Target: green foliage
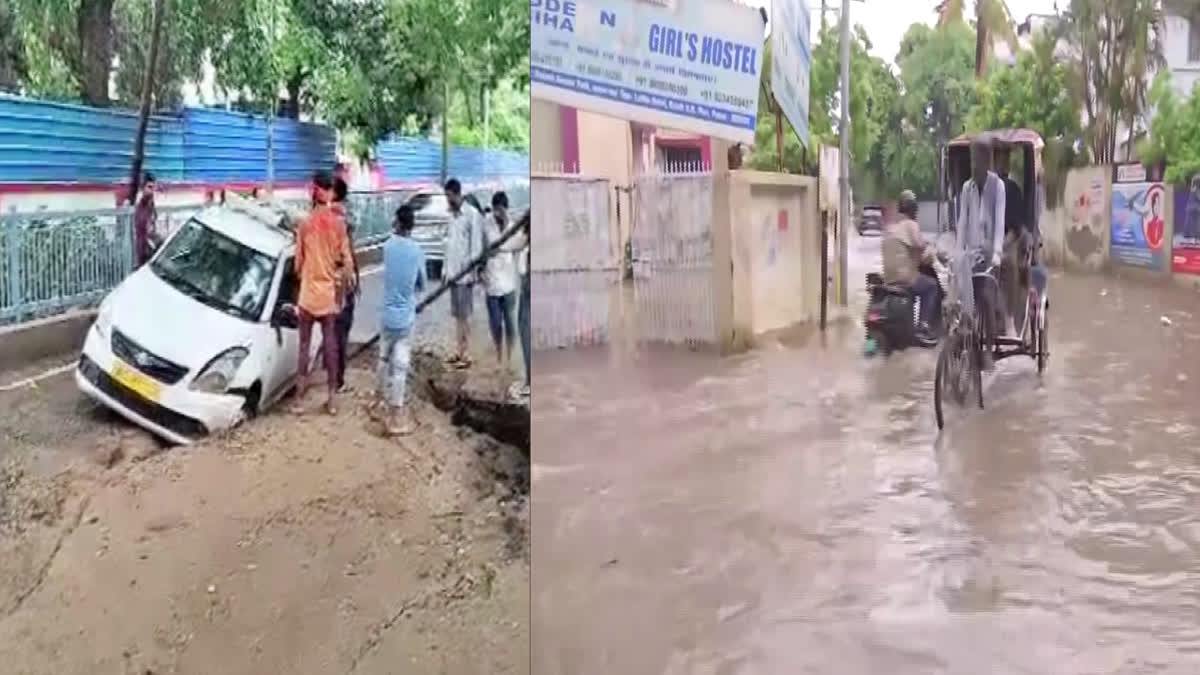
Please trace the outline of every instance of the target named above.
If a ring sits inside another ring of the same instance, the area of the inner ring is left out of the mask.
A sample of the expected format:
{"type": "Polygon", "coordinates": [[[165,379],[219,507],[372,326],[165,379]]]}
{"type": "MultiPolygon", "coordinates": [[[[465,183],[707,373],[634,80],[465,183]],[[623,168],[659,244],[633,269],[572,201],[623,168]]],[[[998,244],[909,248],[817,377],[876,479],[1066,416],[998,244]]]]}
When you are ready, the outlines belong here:
{"type": "Polygon", "coordinates": [[[1182,183],[1200,171],[1200,87],[1195,87],[1186,99],[1181,100],[1171,86],[1169,73],[1164,71],[1157,76],[1150,90],[1149,99],[1157,112],[1150,125],[1150,136],[1139,148],[1140,155],[1145,161],[1154,162],[1166,161],[1165,181],[1173,183],[1182,183]]]}
{"type": "Polygon", "coordinates": [[[486,147],[499,148],[522,151],[528,151],[530,140],[530,101],[528,91],[514,80],[506,80],[500,82],[489,98],[489,116],[486,137],[481,111],[470,111],[469,98],[464,94],[452,97],[450,112],[450,140],[453,145],[465,147],[486,147]]]}
{"type": "Polygon", "coordinates": [[[1022,52],[1013,67],[994,70],[978,87],[978,100],[968,116],[968,128],[974,131],[1007,128],[1028,128],[1036,130],[1045,139],[1063,137],[1073,141],[1079,130],[1079,110],[1077,104],[1068,91],[1068,75],[1066,66],[1054,57],[1054,43],[1050,37],[1043,35],[1036,39],[1033,50],[1022,52]]]}
{"type": "MultiPolygon", "coordinates": [[[[863,28],[857,25],[851,37],[850,84],[851,152],[853,176],[866,175],[878,169],[878,164],[871,161],[873,153],[889,120],[897,86],[893,75],[882,60],[869,54],[871,44],[863,28]]],[[[840,115],[840,96],[839,89],[840,59],[837,29],[828,26],[812,50],[810,74],[809,147],[814,149],[820,144],[836,144],[838,140],[836,129],[840,115]]],[[[770,78],[770,48],[768,40],[764,47],[765,54],[754,151],[748,162],[749,167],[765,170],[776,170],[777,160],[773,103],[768,94],[770,78]]],[[[816,152],[807,153],[807,166],[802,161],[806,152],[784,118],[784,170],[798,173],[815,170],[816,152]]]]}
{"type": "Polygon", "coordinates": [[[881,188],[886,196],[896,195],[901,189],[911,189],[924,199],[937,196],[938,150],[948,140],[963,132],[968,111],[974,103],[974,34],[966,25],[958,23],[934,29],[922,24],[912,24],[902,39],[897,60],[900,68],[899,89],[889,133],[879,150],[881,188]]]}
{"type": "Polygon", "coordinates": [[[1165,32],[1164,16],[1159,0],[1070,0],[1069,9],[1054,31],[1055,37],[1066,40],[1072,47],[1068,70],[1072,94],[1082,105],[1086,118],[1082,135],[1095,163],[1110,163],[1116,158],[1119,125],[1123,123],[1132,131],[1136,122],[1143,120],[1148,108],[1146,81],[1149,74],[1165,65],[1163,40],[1165,32]]]}
{"type": "MultiPolygon", "coordinates": [[[[309,114],[374,141],[391,133],[428,133],[445,110],[447,85],[459,100],[463,115],[450,111],[451,122],[468,126],[452,133],[468,137],[477,131],[482,141],[482,103],[485,91],[498,93],[501,104],[518,106],[512,114],[493,105],[498,143],[515,146],[528,136],[528,114],[522,131],[511,126],[520,109],[519,96],[503,94],[528,90],[529,9],[513,0],[169,0],[153,95],[155,108],[181,103],[183,83],[200,81],[206,57],[215,71],[217,87],[241,109],[265,114],[282,93],[278,114],[289,117],[309,114]]],[[[151,1],[143,0],[0,0],[0,38],[6,33],[5,9],[11,2],[22,17],[14,28],[22,39],[19,84],[29,95],[107,105],[106,50],[115,60],[116,101],[132,107],[140,100],[146,69],[151,1]]],[[[5,73],[15,70],[0,52],[0,86],[4,85],[5,73]]]]}

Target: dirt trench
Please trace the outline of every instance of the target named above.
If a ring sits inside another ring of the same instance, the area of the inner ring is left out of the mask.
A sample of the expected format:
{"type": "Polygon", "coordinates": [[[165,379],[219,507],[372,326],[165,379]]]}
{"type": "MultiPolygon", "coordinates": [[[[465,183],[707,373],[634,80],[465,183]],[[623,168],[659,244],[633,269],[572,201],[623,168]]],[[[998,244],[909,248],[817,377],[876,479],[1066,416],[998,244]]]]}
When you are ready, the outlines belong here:
{"type": "Polygon", "coordinates": [[[446,370],[438,354],[416,353],[411,404],[418,431],[400,440],[384,439],[362,409],[373,384],[373,352],[353,361],[347,380],[357,393],[344,398],[340,416],[268,414],[229,433],[186,448],[164,448],[128,425],[112,424],[90,441],[93,447],[67,470],[43,476],[16,459],[0,469],[0,658],[13,675],[91,673],[314,673],[529,673],[529,408],[504,400],[512,376],[479,365],[467,374],[446,370]]]}

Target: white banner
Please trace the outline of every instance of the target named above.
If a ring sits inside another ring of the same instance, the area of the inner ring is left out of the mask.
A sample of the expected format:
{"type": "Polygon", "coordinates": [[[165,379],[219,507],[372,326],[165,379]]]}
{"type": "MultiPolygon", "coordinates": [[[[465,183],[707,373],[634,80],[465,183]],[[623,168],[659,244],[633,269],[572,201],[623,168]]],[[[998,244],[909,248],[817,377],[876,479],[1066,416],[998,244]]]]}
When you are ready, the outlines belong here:
{"type": "Polygon", "coordinates": [[[722,0],[531,0],[531,92],[533,97],[629,120],[752,144],[756,125],[760,76],[763,58],[763,24],[757,9],[722,0]]]}
{"type": "Polygon", "coordinates": [[[795,131],[803,145],[807,146],[809,133],[808,122],[810,62],[810,16],[805,0],[772,0],[771,35],[772,58],[771,77],[771,87],[775,100],[795,131]]]}

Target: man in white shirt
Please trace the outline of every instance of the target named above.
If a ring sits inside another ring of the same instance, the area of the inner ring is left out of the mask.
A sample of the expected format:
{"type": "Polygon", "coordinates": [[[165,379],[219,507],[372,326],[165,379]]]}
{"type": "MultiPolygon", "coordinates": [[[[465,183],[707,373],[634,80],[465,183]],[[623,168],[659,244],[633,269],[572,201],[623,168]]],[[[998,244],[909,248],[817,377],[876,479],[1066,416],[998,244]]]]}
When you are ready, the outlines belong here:
{"type": "MultiPolygon", "coordinates": [[[[514,254],[515,249],[511,239],[488,259],[485,267],[484,278],[486,289],[489,326],[498,361],[511,368],[513,345],[516,339],[515,312],[516,308],[517,272],[514,254]]],[[[502,190],[493,195],[491,216],[484,219],[483,235],[485,249],[498,240],[509,224],[507,219],[508,197],[502,190]]]]}
{"type": "MultiPolygon", "coordinates": [[[[450,219],[446,232],[443,267],[445,278],[453,278],[468,267],[482,252],[482,215],[472,206],[464,202],[461,183],[452,177],[445,183],[444,192],[450,208],[450,219]]],[[[470,320],[473,313],[473,303],[476,274],[468,274],[450,288],[451,302],[451,313],[456,323],[457,351],[448,361],[457,368],[467,368],[471,365],[470,352],[470,320]]]]}
{"type": "MultiPolygon", "coordinates": [[[[1002,179],[991,170],[993,155],[991,143],[982,137],[973,141],[970,148],[972,175],[962,186],[957,223],[957,246],[960,252],[974,254],[976,272],[992,267],[993,278],[998,272],[1002,259],[1005,228],[1005,187],[1002,179]]],[[[1005,325],[1007,314],[1004,309],[996,283],[976,278],[974,287],[977,304],[976,311],[981,322],[984,336],[989,347],[984,350],[985,368],[990,369],[993,364],[990,346],[997,335],[997,327],[1005,325]]]]}

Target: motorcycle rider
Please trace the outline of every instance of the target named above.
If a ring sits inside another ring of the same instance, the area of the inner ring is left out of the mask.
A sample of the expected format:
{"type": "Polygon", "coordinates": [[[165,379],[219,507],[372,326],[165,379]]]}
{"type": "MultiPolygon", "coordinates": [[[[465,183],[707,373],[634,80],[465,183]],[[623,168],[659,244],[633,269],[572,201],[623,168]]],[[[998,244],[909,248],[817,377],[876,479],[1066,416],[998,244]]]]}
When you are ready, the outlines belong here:
{"type": "Polygon", "coordinates": [[[920,315],[915,337],[920,341],[927,343],[936,342],[931,326],[937,304],[940,287],[937,280],[919,272],[923,264],[932,265],[935,250],[925,242],[917,222],[918,203],[914,192],[906,189],[899,195],[898,208],[902,218],[886,227],[882,244],[883,274],[885,284],[906,286],[920,301],[920,315]]]}

